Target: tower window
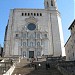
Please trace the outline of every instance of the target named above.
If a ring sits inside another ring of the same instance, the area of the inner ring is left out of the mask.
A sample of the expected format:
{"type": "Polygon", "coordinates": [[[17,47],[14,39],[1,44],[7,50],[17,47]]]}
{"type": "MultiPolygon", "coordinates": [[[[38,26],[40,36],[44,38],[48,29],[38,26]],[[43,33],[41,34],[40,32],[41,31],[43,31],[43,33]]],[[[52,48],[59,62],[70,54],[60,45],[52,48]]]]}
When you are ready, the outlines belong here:
{"type": "Polygon", "coordinates": [[[40,13],[40,16],[42,16],[42,13],[40,13]]]}
{"type": "Polygon", "coordinates": [[[16,37],[18,37],[18,34],[16,34],[16,37]]]}
{"type": "Polygon", "coordinates": [[[51,0],[51,6],[53,6],[53,0],[51,0]]]}
{"type": "Polygon", "coordinates": [[[28,16],[30,16],[30,13],[28,13],[28,16]]]}
{"type": "Polygon", "coordinates": [[[26,34],[23,34],[23,38],[26,38],[26,34]]]}
{"type": "Polygon", "coordinates": [[[36,13],[34,13],[34,16],[36,16],[36,13]]]}
{"type": "Polygon", "coordinates": [[[45,38],[47,38],[47,34],[44,34],[45,38]]]}
{"type": "Polygon", "coordinates": [[[22,13],[22,16],[24,16],[24,13],[22,13]]]}
{"type": "Polygon", "coordinates": [[[27,16],[27,13],[25,13],[25,16],[27,16]]]}
{"type": "Polygon", "coordinates": [[[30,14],[33,15],[33,13],[30,14]]]}
{"type": "Polygon", "coordinates": [[[38,12],[37,15],[38,16],[39,16],[38,12]]]}

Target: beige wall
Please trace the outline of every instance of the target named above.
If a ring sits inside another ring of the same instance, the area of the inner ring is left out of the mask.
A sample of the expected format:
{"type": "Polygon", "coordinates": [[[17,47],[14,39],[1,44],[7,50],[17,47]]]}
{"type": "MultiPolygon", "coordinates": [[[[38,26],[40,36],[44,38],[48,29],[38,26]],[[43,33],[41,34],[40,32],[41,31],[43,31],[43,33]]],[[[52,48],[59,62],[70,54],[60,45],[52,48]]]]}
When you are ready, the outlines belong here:
{"type": "Polygon", "coordinates": [[[75,60],[75,25],[71,27],[73,28],[70,29],[71,33],[71,35],[68,40],[66,44],[65,45],[66,55],[66,59],[67,61],[71,61],[75,60]]]}

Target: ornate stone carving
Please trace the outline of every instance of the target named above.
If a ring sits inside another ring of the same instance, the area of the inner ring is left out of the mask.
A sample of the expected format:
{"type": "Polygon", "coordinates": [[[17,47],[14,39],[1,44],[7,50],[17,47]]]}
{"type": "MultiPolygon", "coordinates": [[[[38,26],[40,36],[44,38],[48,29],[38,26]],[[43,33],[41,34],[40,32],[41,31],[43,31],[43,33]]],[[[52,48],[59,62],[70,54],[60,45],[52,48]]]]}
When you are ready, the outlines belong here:
{"type": "Polygon", "coordinates": [[[30,16],[30,17],[25,19],[26,22],[28,23],[32,23],[36,24],[38,20],[32,16],[30,16]]]}

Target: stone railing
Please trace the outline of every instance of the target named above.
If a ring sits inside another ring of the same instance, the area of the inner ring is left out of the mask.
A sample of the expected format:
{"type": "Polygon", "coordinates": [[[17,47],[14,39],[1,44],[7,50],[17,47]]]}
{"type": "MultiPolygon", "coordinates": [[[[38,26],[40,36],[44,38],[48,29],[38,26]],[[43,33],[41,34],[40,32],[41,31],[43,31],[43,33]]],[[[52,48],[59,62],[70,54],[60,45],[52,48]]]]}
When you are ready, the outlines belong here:
{"type": "Polygon", "coordinates": [[[11,65],[11,68],[4,74],[2,75],[11,75],[13,72],[15,68],[14,64],[12,67],[11,65]]]}
{"type": "Polygon", "coordinates": [[[58,66],[58,70],[64,75],[73,75],[73,74],[62,67],[60,66],[58,66]]]}
{"type": "Polygon", "coordinates": [[[18,63],[19,59],[16,61],[15,61],[8,71],[2,75],[11,75],[13,72],[17,63],[18,63]]]}

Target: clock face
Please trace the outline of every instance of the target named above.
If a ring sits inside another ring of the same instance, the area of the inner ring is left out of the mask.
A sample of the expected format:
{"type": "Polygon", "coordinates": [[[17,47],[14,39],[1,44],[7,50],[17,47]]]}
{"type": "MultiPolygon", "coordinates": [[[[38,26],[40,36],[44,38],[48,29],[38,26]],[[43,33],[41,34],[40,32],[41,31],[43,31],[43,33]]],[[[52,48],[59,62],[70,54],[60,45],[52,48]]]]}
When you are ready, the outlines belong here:
{"type": "Polygon", "coordinates": [[[36,29],[36,25],[32,23],[28,24],[27,28],[30,30],[35,30],[36,29]]]}

